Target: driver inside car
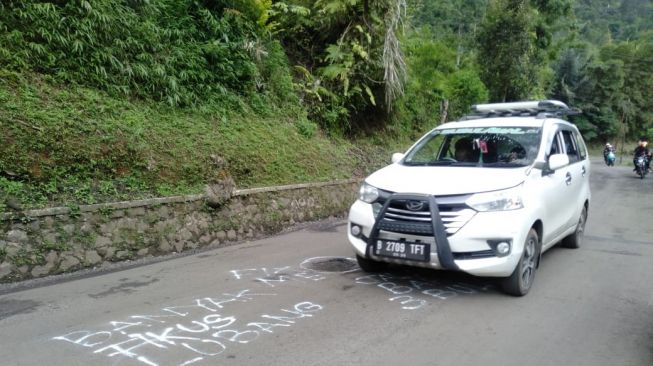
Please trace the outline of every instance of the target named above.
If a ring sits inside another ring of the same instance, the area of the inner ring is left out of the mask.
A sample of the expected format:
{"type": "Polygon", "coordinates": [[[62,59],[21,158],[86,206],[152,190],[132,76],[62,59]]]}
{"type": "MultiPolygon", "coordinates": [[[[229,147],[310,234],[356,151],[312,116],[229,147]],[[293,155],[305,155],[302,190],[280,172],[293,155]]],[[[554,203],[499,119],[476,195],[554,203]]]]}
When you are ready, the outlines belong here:
{"type": "Polygon", "coordinates": [[[510,162],[512,162],[516,160],[523,159],[526,157],[526,153],[525,149],[521,146],[517,146],[513,148],[512,147],[508,160],[510,162]]]}
{"type": "Polygon", "coordinates": [[[479,149],[475,148],[473,139],[468,137],[464,137],[456,141],[454,146],[455,150],[454,154],[456,161],[461,162],[478,162],[480,153],[479,149]]]}

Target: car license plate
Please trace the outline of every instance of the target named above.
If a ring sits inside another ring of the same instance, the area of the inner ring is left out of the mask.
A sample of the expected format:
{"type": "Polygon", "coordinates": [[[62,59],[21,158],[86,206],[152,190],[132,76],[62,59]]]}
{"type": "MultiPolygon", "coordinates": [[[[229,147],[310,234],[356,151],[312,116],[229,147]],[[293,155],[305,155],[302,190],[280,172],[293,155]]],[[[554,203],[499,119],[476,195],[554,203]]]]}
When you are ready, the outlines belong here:
{"type": "Polygon", "coordinates": [[[430,244],[401,241],[378,240],[375,247],[375,255],[400,259],[419,261],[430,261],[430,244]]]}

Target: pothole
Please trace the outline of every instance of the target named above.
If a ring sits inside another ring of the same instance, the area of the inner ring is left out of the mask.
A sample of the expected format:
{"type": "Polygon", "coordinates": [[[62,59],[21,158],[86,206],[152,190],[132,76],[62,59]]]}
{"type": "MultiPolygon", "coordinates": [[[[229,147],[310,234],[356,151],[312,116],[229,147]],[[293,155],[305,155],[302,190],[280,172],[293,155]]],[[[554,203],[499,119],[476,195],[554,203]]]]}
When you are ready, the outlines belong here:
{"type": "Polygon", "coordinates": [[[311,270],[319,272],[328,272],[345,273],[359,270],[359,267],[355,259],[344,257],[315,257],[304,260],[300,265],[301,269],[311,270]]]}

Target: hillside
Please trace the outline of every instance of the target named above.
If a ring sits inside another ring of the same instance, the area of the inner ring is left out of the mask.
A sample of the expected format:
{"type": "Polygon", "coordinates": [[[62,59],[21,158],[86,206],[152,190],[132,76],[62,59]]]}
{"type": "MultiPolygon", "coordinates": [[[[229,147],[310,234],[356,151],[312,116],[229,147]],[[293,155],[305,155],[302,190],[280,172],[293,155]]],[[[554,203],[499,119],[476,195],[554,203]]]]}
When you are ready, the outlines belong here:
{"type": "Polygon", "coordinates": [[[452,0],[286,0],[96,0],[0,1],[0,211],[57,205],[69,205],[201,192],[205,185],[230,175],[238,188],[363,176],[388,160],[391,152],[404,150],[418,136],[439,123],[463,116],[474,103],[553,98],[583,109],[585,113],[574,120],[589,142],[626,141],[642,134],[653,134],[653,108],[648,98],[653,85],[653,38],[650,0],[581,1],[471,0],[460,3],[452,0]]]}
{"type": "MultiPolygon", "coordinates": [[[[238,188],[350,178],[364,174],[388,159],[393,145],[379,146],[367,141],[356,141],[326,136],[308,121],[301,110],[277,111],[264,114],[255,113],[244,101],[227,111],[210,105],[191,109],[179,109],[159,103],[112,97],[101,91],[80,87],[67,88],[51,83],[47,77],[6,73],[0,73],[0,138],[0,187],[5,195],[24,208],[54,205],[87,204],[107,201],[202,192],[205,184],[221,179],[225,173],[232,176],[238,188]]],[[[406,148],[395,144],[398,150],[406,148]]]]}
{"type": "Polygon", "coordinates": [[[204,185],[231,175],[238,188],[348,178],[362,175],[389,159],[389,150],[402,145],[396,142],[373,143],[376,137],[344,138],[340,128],[322,129],[316,122],[333,114],[333,109],[310,105],[300,83],[293,82],[293,72],[281,47],[263,24],[272,3],[257,1],[198,2],[190,1],[97,1],[44,2],[30,1],[0,3],[0,205],[0,210],[58,205],[73,205],[147,197],[203,192],[204,185]]]}

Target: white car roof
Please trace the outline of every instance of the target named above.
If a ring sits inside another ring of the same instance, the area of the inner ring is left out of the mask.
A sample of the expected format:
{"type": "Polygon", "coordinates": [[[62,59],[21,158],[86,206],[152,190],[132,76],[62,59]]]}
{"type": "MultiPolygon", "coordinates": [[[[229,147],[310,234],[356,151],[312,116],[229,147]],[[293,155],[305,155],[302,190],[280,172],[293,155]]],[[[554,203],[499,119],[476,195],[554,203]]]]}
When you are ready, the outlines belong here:
{"type": "Polygon", "coordinates": [[[557,123],[569,124],[569,122],[555,118],[538,118],[531,116],[526,116],[524,117],[499,117],[472,119],[446,123],[436,127],[436,130],[451,128],[462,128],[485,127],[542,127],[546,124],[557,123]]]}

